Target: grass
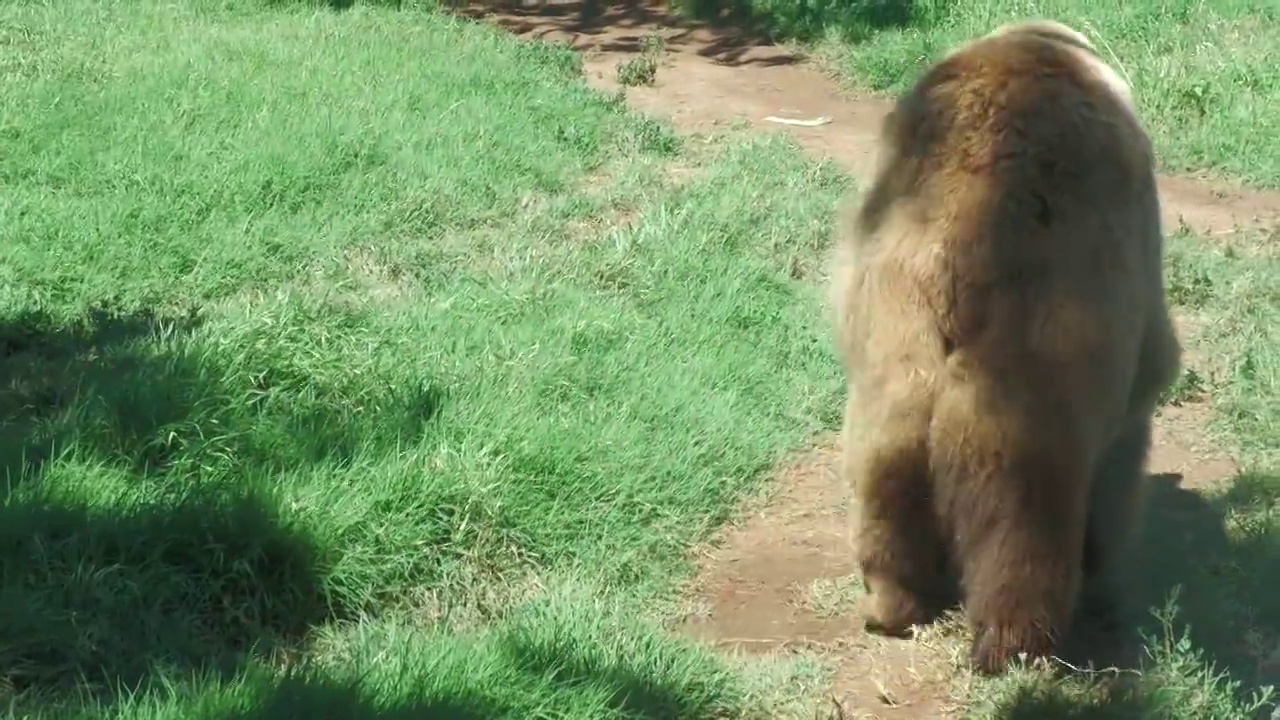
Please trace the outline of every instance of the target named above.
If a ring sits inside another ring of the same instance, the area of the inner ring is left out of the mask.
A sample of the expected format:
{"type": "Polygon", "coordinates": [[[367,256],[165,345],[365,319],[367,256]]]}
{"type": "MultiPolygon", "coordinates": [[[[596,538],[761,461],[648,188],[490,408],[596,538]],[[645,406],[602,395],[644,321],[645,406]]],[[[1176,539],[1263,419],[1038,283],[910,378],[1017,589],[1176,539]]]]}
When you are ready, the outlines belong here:
{"type": "Polygon", "coordinates": [[[619,62],[616,67],[616,77],[620,85],[627,87],[645,85],[652,86],[656,80],[656,75],[664,49],[664,42],[660,34],[652,33],[643,37],[640,44],[641,52],[638,56],[619,62]]]}
{"type": "MultiPolygon", "coordinates": [[[[1271,139],[1280,134],[1280,66],[1270,60],[1280,43],[1280,7],[1272,0],[1144,0],[1125,4],[1104,0],[834,0],[739,0],[736,5],[776,38],[794,38],[814,46],[815,55],[853,88],[894,93],[903,89],[928,65],[954,45],[1022,17],[1056,18],[1083,31],[1128,78],[1157,147],[1163,169],[1172,172],[1203,172],[1234,177],[1259,187],[1280,188],[1280,147],[1271,139]]],[[[720,7],[716,0],[684,0],[681,5],[706,16],[720,7]]]]}
{"type": "MultiPolygon", "coordinates": [[[[423,10],[358,6],[341,14],[303,4],[216,0],[74,0],[0,5],[0,465],[6,481],[0,526],[0,697],[12,717],[230,720],[234,718],[810,718],[823,676],[815,663],[732,661],[662,630],[691,545],[703,539],[761,484],[764,470],[819,429],[838,426],[840,388],[811,271],[827,240],[828,218],[849,180],[775,136],[700,146],[582,86],[574,55],[423,10]]],[[[988,718],[1244,718],[1267,703],[1268,657],[1280,643],[1280,611],[1271,579],[1280,576],[1280,459],[1274,443],[1280,409],[1280,269],[1273,236],[1202,240],[1180,234],[1169,240],[1170,295],[1200,329],[1173,403],[1207,396],[1216,406],[1215,440],[1237,450],[1247,469],[1233,486],[1207,495],[1158,481],[1142,585],[1147,604],[1164,609],[1149,623],[1151,660],[1139,682],[1114,686],[1087,678],[1055,683],[1030,670],[969,689],[970,715],[988,718]]],[[[808,588],[814,608],[840,613],[857,589],[842,582],[808,588]]],[[[912,30],[889,30],[868,42],[867,62],[909,41],[912,30]]],[[[1269,147],[1233,158],[1266,163],[1269,147]]],[[[1262,131],[1219,143],[1265,142],[1262,131]]]]}
{"type": "Polygon", "coordinates": [[[685,550],[729,515],[780,455],[835,420],[839,383],[824,340],[815,289],[788,272],[820,252],[830,211],[848,181],[779,140],[742,141],[705,153],[582,84],[575,55],[430,12],[361,7],[340,13],[232,1],[9,3],[0,8],[0,350],[0,465],[6,481],[0,529],[0,695],[14,716],[86,718],[381,717],[597,718],[769,716],[804,688],[805,666],[739,667],[661,631],[665,593],[687,569],[685,550]],[[677,187],[670,166],[691,168],[677,187]]]}
{"type": "Polygon", "coordinates": [[[499,718],[601,718],[737,717],[739,708],[763,705],[786,708],[761,690],[806,679],[782,665],[733,666],[690,644],[677,642],[646,623],[619,619],[624,613],[640,613],[639,606],[601,602],[590,587],[562,586],[537,601],[519,606],[503,619],[474,633],[461,634],[403,621],[370,622],[320,632],[310,659],[276,671],[255,665],[229,679],[206,674],[170,683],[149,693],[126,698],[115,707],[115,716],[151,720],[190,717],[247,720],[251,718],[368,718],[468,720],[499,718]]]}

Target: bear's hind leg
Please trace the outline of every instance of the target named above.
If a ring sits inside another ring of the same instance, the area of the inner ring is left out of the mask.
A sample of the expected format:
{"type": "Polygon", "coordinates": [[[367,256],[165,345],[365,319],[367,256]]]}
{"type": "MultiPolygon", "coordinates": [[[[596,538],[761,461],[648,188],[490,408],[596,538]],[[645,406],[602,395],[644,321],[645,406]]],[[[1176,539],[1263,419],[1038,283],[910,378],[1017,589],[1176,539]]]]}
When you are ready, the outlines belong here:
{"type": "Polygon", "coordinates": [[[950,494],[950,518],[955,527],[957,559],[962,577],[965,610],[975,633],[969,660],[976,671],[986,674],[1001,673],[1012,659],[1023,655],[1027,660],[1053,655],[1071,623],[1080,586],[1090,483],[1088,456],[1071,421],[1061,415],[1030,418],[1008,407],[978,401],[979,395],[963,391],[943,398],[935,421],[933,456],[940,485],[950,494]]]}
{"type": "MultiPolygon", "coordinates": [[[[948,555],[939,530],[929,474],[926,439],[927,416],[909,414],[861,433],[846,433],[845,469],[851,476],[857,497],[855,538],[857,559],[866,591],[859,608],[867,631],[890,636],[908,636],[913,625],[927,624],[936,618],[948,603],[946,576],[948,555]]],[[[857,419],[848,419],[845,428],[858,427],[857,419]]],[[[861,411],[851,401],[848,413],[861,411]]]]}

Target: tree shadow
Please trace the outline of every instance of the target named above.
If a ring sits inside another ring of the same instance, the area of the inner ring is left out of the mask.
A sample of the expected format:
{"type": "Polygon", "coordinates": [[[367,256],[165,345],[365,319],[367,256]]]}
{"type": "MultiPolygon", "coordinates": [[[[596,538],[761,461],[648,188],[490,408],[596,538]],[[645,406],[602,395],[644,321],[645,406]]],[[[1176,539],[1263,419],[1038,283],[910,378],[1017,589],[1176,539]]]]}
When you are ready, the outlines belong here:
{"type": "Polygon", "coordinates": [[[7,502],[0,512],[0,596],[5,611],[0,622],[0,673],[14,692],[99,692],[107,701],[118,693],[143,689],[155,667],[197,669],[228,675],[238,669],[247,652],[266,653],[299,641],[311,627],[343,612],[329,606],[318,570],[328,564],[305,534],[289,527],[269,498],[218,488],[195,490],[170,503],[156,502],[129,509],[60,502],[50,497],[7,502]]]}
{"type": "Polygon", "coordinates": [[[911,28],[927,28],[945,13],[947,3],[915,0],[795,0],[788,2],[760,2],[756,0],[676,0],[675,4],[681,13],[695,19],[705,21],[729,21],[750,29],[753,33],[778,41],[794,40],[811,41],[833,31],[845,40],[860,40],[878,32],[911,28]]]}
{"type": "Polygon", "coordinates": [[[278,720],[323,718],[333,720],[488,720],[531,717],[576,708],[578,717],[587,705],[597,709],[602,701],[615,715],[644,720],[727,717],[732,714],[720,694],[714,673],[683,672],[649,656],[647,667],[636,656],[619,656],[582,642],[575,633],[552,630],[540,625],[532,632],[509,629],[482,650],[491,666],[500,669],[491,676],[471,677],[435,666],[429,680],[392,663],[360,669],[341,681],[320,671],[298,668],[278,678],[261,673],[259,682],[248,683],[255,700],[252,708],[203,716],[209,720],[278,720]],[[399,697],[373,697],[388,690],[399,697]]]}
{"type": "MultiPolygon", "coordinates": [[[[785,41],[813,41],[833,32],[847,42],[861,42],[881,31],[931,28],[948,15],[951,0],[678,0],[659,4],[646,0],[432,0],[362,0],[369,5],[409,10],[434,5],[468,18],[489,20],[514,34],[539,39],[563,38],[574,50],[595,50],[617,53],[638,53],[644,49],[647,34],[656,29],[677,31],[664,34],[665,47],[680,52],[692,52],[729,66],[772,66],[796,63],[800,58],[776,45],[785,41]]],[[[361,0],[265,0],[269,6],[308,5],[339,11],[348,10],[361,0]]]]}
{"type": "Polygon", "coordinates": [[[299,644],[312,627],[356,612],[333,595],[325,573],[336,561],[284,511],[272,481],[279,474],[322,463],[340,466],[371,447],[369,427],[383,429],[382,444],[391,448],[405,433],[418,434],[440,409],[444,393],[430,385],[372,400],[381,409],[360,421],[337,397],[320,402],[324,389],[277,377],[277,368],[229,367],[225,356],[193,334],[202,324],[195,314],[120,313],[100,309],[73,323],[34,311],[0,318],[0,467],[7,482],[0,522],[0,685],[38,696],[90,693],[105,701],[146,688],[156,668],[230,673],[246,659],[299,644]]]}
{"type": "Polygon", "coordinates": [[[729,66],[772,66],[796,63],[800,58],[777,44],[793,40],[814,40],[833,31],[847,41],[858,42],[884,30],[912,28],[926,29],[945,17],[947,10],[942,0],[801,0],[797,2],[774,2],[755,0],[681,0],[663,6],[635,0],[609,3],[601,0],[442,0],[445,7],[465,17],[488,20],[517,35],[547,40],[558,37],[575,49],[631,54],[643,52],[653,31],[661,31],[666,51],[695,54],[729,66]]]}
{"type": "MultiPolygon", "coordinates": [[[[303,6],[319,8],[325,8],[335,11],[344,11],[349,10],[355,6],[357,0],[263,0],[263,6],[273,9],[297,6],[303,6]]],[[[402,7],[404,0],[376,0],[369,4],[388,7],[398,8],[402,7]]]]}
{"type": "Polygon", "coordinates": [[[355,683],[294,674],[273,682],[267,691],[260,693],[260,699],[253,708],[239,711],[205,715],[204,720],[371,720],[492,720],[496,718],[515,717],[515,708],[495,704],[490,698],[461,690],[435,690],[429,698],[393,704],[376,700],[355,683]]]}
{"type": "Polygon", "coordinates": [[[1163,707],[1131,683],[1110,685],[1094,697],[1085,700],[1062,692],[1061,688],[1048,685],[1031,685],[1019,687],[1008,699],[1003,701],[995,717],[1001,720],[1163,720],[1169,718],[1163,707]]]}
{"type": "Polygon", "coordinates": [[[715,678],[695,674],[675,676],[636,666],[635,657],[611,657],[601,653],[584,652],[563,636],[538,643],[524,634],[507,636],[503,641],[502,652],[528,676],[546,678],[563,695],[590,689],[593,695],[607,697],[609,706],[620,715],[638,720],[663,720],[671,718],[719,717],[726,709],[719,706],[715,678]]]}
{"type": "Polygon", "coordinates": [[[185,336],[198,327],[201,319],[193,313],[165,317],[149,312],[118,314],[102,308],[93,308],[83,318],[69,323],[42,311],[24,311],[0,319],[0,473],[11,485],[22,479],[34,479],[58,449],[61,438],[55,417],[73,405],[89,376],[100,375],[109,382],[120,368],[109,367],[134,356],[128,349],[134,343],[185,336]]]}
{"type": "Polygon", "coordinates": [[[46,463],[63,451],[88,452],[105,463],[152,478],[246,467],[266,474],[322,462],[346,463],[369,444],[364,430],[377,424],[389,449],[400,437],[415,435],[437,415],[446,397],[442,388],[431,383],[392,391],[378,401],[379,411],[357,424],[340,398],[317,402],[315,387],[301,393],[294,388],[308,381],[271,366],[233,373],[188,338],[202,323],[195,313],[163,317],[150,312],[122,314],[99,310],[76,322],[61,322],[45,313],[31,312],[0,319],[0,471],[11,486],[39,478],[46,463]]]}
{"type": "Polygon", "coordinates": [[[639,2],[607,4],[577,1],[531,6],[503,3],[461,2],[451,8],[456,14],[476,20],[487,20],[518,36],[547,41],[562,41],[576,51],[598,51],[610,53],[637,54],[645,52],[653,32],[661,32],[664,52],[693,53],[730,66],[754,65],[767,66],[793,64],[799,58],[779,47],[758,31],[732,18],[698,19],[685,18],[664,7],[650,6],[639,2]]]}

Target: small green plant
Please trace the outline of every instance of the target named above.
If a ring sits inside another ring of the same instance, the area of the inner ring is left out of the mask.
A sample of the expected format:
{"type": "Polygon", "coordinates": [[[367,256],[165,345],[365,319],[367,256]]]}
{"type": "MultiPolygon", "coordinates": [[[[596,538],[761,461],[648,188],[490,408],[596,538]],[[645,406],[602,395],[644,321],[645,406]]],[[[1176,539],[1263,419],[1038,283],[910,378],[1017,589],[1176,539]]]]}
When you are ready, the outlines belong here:
{"type": "Polygon", "coordinates": [[[640,55],[625,61],[620,62],[617,67],[617,74],[618,82],[624,86],[653,85],[656,80],[657,68],[662,55],[665,51],[665,40],[658,32],[652,32],[645,35],[640,42],[640,55]]]}
{"type": "Polygon", "coordinates": [[[1170,387],[1165,391],[1160,400],[1161,405],[1172,405],[1176,406],[1202,397],[1207,390],[1205,379],[1194,368],[1188,367],[1170,387]]]}
{"type": "Polygon", "coordinates": [[[660,34],[656,32],[651,32],[642,37],[640,48],[642,53],[655,56],[661,56],[665,51],[665,38],[660,34]]]}
{"type": "Polygon", "coordinates": [[[619,83],[625,86],[636,86],[643,85],[652,86],[656,80],[657,62],[653,57],[643,55],[619,63],[617,67],[617,78],[619,83]]]}

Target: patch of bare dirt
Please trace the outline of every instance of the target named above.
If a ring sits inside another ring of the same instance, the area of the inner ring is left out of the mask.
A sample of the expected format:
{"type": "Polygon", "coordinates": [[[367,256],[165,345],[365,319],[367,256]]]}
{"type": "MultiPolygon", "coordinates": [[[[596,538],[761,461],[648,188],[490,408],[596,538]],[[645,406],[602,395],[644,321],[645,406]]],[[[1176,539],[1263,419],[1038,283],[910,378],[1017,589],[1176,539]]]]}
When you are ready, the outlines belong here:
{"type": "MultiPolygon", "coordinates": [[[[684,621],[683,631],[729,651],[757,654],[805,649],[825,655],[837,666],[833,689],[834,717],[908,720],[956,717],[954,643],[939,642],[930,633],[911,641],[884,639],[864,634],[849,611],[860,586],[852,560],[847,489],[835,474],[838,438],[832,435],[779,472],[778,494],[767,506],[723,531],[720,541],[706,552],[690,590],[703,610],[684,621]]],[[[599,88],[615,90],[617,65],[640,54],[656,32],[664,47],[654,86],[627,87],[627,100],[638,110],[668,119],[683,132],[705,132],[724,122],[744,120],[753,127],[788,133],[813,155],[834,160],[864,180],[872,169],[874,141],[889,100],[844,95],[834,81],[782,47],[745,40],[731,29],[681,22],[659,7],[636,5],[607,8],[594,20],[583,20],[579,3],[524,9],[463,8],[463,13],[495,22],[522,36],[566,44],[583,52],[587,80],[599,88]],[[806,119],[827,116],[832,122],[814,127],[774,124],[768,115],[806,119]]],[[[1255,191],[1181,177],[1160,179],[1167,228],[1183,223],[1202,234],[1227,234],[1241,228],[1280,228],[1280,193],[1255,191]]],[[[1180,480],[1183,488],[1205,488],[1231,479],[1238,470],[1229,453],[1206,440],[1203,430],[1209,407],[1186,402],[1160,413],[1149,471],[1165,480],[1180,480]]]]}
{"type": "MultiPolygon", "coordinates": [[[[1205,431],[1213,410],[1207,397],[1200,396],[1193,399],[1161,408],[1154,427],[1149,467],[1152,473],[1180,476],[1180,487],[1191,490],[1209,488],[1231,480],[1241,469],[1229,450],[1210,440],[1205,431]]],[[[1176,316],[1177,333],[1184,347],[1183,367],[1203,370],[1208,361],[1195,350],[1196,335],[1201,331],[1200,322],[1189,316],[1176,316]]]]}
{"type": "Polygon", "coordinates": [[[723,531],[720,542],[699,561],[699,571],[690,591],[699,597],[703,611],[684,620],[682,631],[731,652],[757,654],[804,649],[822,655],[836,667],[831,699],[845,718],[882,718],[886,720],[947,717],[953,712],[949,661],[944,647],[935,643],[886,639],[864,633],[850,610],[860,588],[849,535],[849,492],[837,476],[838,436],[831,434],[779,473],[778,494],[764,508],[723,531]]]}

